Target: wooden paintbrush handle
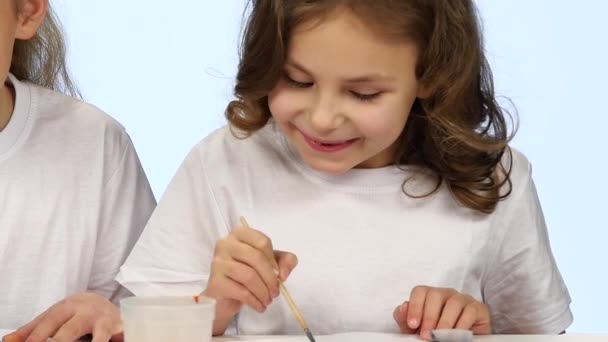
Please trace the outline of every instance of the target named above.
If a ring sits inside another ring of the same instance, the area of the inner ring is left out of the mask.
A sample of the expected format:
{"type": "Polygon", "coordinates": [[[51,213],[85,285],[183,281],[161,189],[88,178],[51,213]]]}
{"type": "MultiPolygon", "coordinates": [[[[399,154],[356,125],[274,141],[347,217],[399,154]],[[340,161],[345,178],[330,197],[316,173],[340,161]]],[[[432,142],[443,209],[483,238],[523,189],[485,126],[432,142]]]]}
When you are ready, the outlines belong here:
{"type": "Polygon", "coordinates": [[[294,315],[300,324],[304,329],[308,329],[308,326],[301,313],[287,290],[281,281],[279,281],[280,290],[287,302],[294,315]]]}

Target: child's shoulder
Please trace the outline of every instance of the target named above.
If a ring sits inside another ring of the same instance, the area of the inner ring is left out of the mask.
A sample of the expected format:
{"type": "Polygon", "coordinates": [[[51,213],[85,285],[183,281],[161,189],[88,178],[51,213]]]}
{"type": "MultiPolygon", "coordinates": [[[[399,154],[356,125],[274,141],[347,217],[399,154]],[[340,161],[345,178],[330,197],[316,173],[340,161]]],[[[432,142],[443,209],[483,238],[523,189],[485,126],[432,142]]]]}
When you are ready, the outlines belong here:
{"type": "Polygon", "coordinates": [[[120,158],[125,150],[133,145],[123,125],[111,116],[92,104],[56,91],[25,82],[13,80],[13,84],[16,90],[18,101],[20,96],[24,99],[30,98],[26,101],[30,108],[24,108],[32,120],[32,132],[29,139],[33,139],[48,145],[59,143],[72,145],[74,151],[92,157],[102,151],[105,157],[113,159],[120,158]],[[57,139],[58,131],[62,139],[57,139]]]}
{"type": "Polygon", "coordinates": [[[508,147],[505,151],[500,163],[506,171],[510,171],[509,174],[510,180],[513,186],[513,191],[516,192],[518,188],[523,187],[530,181],[531,177],[532,167],[530,162],[524,153],[513,147],[508,147]]]}
{"type": "Polygon", "coordinates": [[[31,91],[33,109],[36,111],[37,116],[48,120],[70,122],[69,126],[74,129],[93,130],[101,130],[109,132],[118,133],[124,132],[125,128],[114,118],[96,106],[87,102],[53,90],[29,84],[31,91]]]}
{"type": "Polygon", "coordinates": [[[500,190],[502,194],[508,194],[504,201],[498,205],[499,211],[508,211],[517,206],[520,206],[522,203],[531,200],[530,195],[536,192],[532,176],[532,164],[524,153],[517,149],[509,146],[505,151],[500,163],[501,167],[508,173],[509,178],[509,182],[504,183],[500,190]]]}

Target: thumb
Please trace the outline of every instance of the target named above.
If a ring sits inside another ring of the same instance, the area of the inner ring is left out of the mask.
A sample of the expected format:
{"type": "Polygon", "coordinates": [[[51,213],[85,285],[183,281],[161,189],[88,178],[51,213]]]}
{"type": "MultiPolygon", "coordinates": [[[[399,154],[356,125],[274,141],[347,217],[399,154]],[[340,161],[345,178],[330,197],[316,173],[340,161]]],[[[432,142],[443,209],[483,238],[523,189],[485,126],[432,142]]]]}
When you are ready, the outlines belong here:
{"type": "Polygon", "coordinates": [[[277,262],[279,269],[279,278],[281,281],[285,281],[294,268],[298,265],[298,260],[295,254],[288,252],[275,250],[274,253],[275,259],[277,262]]]}
{"type": "Polygon", "coordinates": [[[416,330],[410,328],[407,323],[407,316],[409,304],[408,300],[402,304],[396,307],[393,313],[393,317],[395,321],[398,325],[402,334],[415,334],[416,330]]]}

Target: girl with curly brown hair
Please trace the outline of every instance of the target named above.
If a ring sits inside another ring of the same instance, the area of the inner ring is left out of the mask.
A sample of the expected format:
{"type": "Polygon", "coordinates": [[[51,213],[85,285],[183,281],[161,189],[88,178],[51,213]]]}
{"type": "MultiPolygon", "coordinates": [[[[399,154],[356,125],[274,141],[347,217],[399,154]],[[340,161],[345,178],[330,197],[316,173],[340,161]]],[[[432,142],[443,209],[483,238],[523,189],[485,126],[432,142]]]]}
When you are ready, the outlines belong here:
{"type": "Polygon", "coordinates": [[[200,292],[217,300],[214,334],[223,334],[231,325],[240,334],[276,334],[300,332],[284,301],[274,300],[279,293],[271,259],[277,260],[280,281],[286,281],[313,331],[321,334],[355,330],[416,333],[427,339],[435,328],[464,328],[477,333],[560,333],[571,323],[570,298],[554,261],[528,161],[521,153],[508,147],[510,139],[509,117],[496,101],[490,69],[484,55],[480,26],[473,0],[326,0],[252,0],[235,84],[235,98],[225,111],[230,125],[213,133],[194,148],[181,167],[118,278],[135,295],[200,292]],[[257,229],[249,229],[240,225],[241,214],[257,229]]]}
{"type": "Polygon", "coordinates": [[[225,111],[230,124],[206,138],[188,154],[116,280],[136,295],[190,295],[198,292],[216,300],[215,334],[300,334],[300,329],[284,300],[279,300],[279,282],[285,282],[313,332],[320,334],[359,331],[418,334],[427,340],[434,328],[461,328],[477,334],[502,333],[561,333],[572,321],[569,295],[555,263],[528,161],[522,154],[507,147],[511,137],[508,116],[496,102],[490,70],[486,62],[476,10],[472,0],[252,0],[245,30],[235,89],[236,98],[225,111]],[[241,225],[241,216],[245,216],[255,229],[241,225]]]}

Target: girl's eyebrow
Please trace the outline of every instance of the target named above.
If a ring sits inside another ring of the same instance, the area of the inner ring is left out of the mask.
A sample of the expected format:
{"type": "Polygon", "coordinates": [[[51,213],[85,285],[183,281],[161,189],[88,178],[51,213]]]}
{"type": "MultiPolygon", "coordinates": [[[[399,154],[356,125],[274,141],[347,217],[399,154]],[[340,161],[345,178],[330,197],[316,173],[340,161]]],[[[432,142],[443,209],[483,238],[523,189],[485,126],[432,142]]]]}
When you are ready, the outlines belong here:
{"type": "MultiPolygon", "coordinates": [[[[372,74],[368,74],[349,78],[342,79],[343,82],[348,83],[361,83],[384,82],[390,82],[395,81],[395,76],[389,76],[377,73],[372,74]]],[[[285,64],[298,70],[309,75],[314,75],[300,64],[291,58],[288,58],[285,64]]]]}

